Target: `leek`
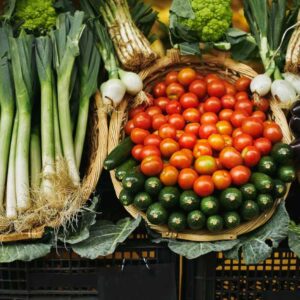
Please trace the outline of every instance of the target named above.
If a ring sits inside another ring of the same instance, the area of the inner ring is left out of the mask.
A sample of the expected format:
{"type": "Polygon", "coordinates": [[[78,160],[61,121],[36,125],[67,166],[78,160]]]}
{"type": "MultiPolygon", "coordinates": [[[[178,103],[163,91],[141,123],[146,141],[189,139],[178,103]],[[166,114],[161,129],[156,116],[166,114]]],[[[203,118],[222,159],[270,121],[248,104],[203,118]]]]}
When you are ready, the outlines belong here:
{"type": "Polygon", "coordinates": [[[41,176],[42,167],[41,156],[41,147],[40,136],[38,126],[35,126],[32,131],[31,133],[30,148],[30,185],[32,190],[36,191],[38,190],[40,186],[41,176]]]}

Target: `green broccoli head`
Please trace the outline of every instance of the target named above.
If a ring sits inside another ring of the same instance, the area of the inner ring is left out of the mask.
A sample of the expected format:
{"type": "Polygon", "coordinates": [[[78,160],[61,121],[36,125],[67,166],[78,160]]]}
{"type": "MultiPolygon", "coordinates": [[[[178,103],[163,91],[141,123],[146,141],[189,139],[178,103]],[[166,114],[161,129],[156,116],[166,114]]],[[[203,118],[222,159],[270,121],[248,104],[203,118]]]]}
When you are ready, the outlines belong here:
{"type": "Polygon", "coordinates": [[[197,33],[201,41],[206,42],[210,41],[213,42],[219,41],[222,37],[231,24],[232,16],[231,5],[230,7],[231,0],[191,0],[191,5],[195,15],[195,18],[191,19],[181,19],[181,23],[197,33]]]}
{"type": "Polygon", "coordinates": [[[34,32],[45,33],[50,29],[55,26],[57,14],[53,5],[53,0],[17,0],[16,7],[14,16],[17,21],[23,22],[21,26],[25,30],[30,32],[34,32]]]}

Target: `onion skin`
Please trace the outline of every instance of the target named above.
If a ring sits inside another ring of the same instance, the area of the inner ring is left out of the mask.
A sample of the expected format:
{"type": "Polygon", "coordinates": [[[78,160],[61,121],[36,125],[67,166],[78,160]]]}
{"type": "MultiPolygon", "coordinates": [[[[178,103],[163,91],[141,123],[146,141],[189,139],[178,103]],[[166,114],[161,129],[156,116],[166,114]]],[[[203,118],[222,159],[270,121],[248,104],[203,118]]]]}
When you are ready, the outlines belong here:
{"type": "Polygon", "coordinates": [[[260,96],[264,96],[268,94],[270,91],[272,83],[271,79],[268,75],[264,74],[259,74],[252,80],[250,85],[250,89],[252,93],[256,93],[260,96]]]}
{"type": "Polygon", "coordinates": [[[282,74],[285,80],[291,84],[297,93],[298,94],[300,94],[300,77],[298,75],[291,73],[287,72],[287,73],[282,74]]]}
{"type": "Polygon", "coordinates": [[[126,88],[123,82],[119,79],[109,79],[108,81],[104,82],[101,86],[101,92],[104,104],[111,105],[115,106],[114,107],[118,106],[124,97],[126,92],[126,88]]]}
{"type": "Polygon", "coordinates": [[[143,88],[143,82],[141,78],[137,73],[125,71],[123,70],[119,70],[119,73],[121,81],[123,82],[126,87],[126,89],[127,93],[133,96],[137,95],[143,88]]]}
{"type": "Polygon", "coordinates": [[[279,98],[278,99],[279,101],[285,104],[291,103],[295,101],[296,99],[296,92],[292,85],[287,81],[285,80],[279,79],[272,82],[271,90],[273,97],[279,98]]]}

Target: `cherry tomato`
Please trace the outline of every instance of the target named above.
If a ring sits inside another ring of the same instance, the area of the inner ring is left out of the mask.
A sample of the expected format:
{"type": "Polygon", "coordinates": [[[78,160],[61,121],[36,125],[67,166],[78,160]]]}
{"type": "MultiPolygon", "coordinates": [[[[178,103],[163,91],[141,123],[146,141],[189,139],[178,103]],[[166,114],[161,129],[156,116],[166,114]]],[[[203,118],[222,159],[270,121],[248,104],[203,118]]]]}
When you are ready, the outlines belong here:
{"type": "Polygon", "coordinates": [[[162,114],[162,111],[160,107],[158,106],[151,106],[147,108],[145,112],[151,117],[152,117],[157,114],[162,114]]]}
{"type": "Polygon", "coordinates": [[[263,122],[254,117],[247,117],[242,121],[242,125],[241,127],[243,132],[248,134],[255,138],[262,136],[264,129],[263,122]]]}
{"type": "Polygon", "coordinates": [[[181,113],[181,109],[182,109],[180,102],[176,101],[177,100],[173,100],[169,102],[166,106],[166,111],[168,115],[170,115],[178,113],[178,114],[181,113]]]}
{"type": "Polygon", "coordinates": [[[172,125],[177,129],[180,130],[184,128],[185,126],[185,121],[182,115],[178,114],[173,114],[169,116],[168,123],[172,125]]]}
{"type": "Polygon", "coordinates": [[[280,127],[275,123],[265,126],[264,130],[263,131],[263,136],[268,139],[273,143],[276,143],[281,141],[283,137],[283,135],[280,127]]]}
{"type": "Polygon", "coordinates": [[[244,133],[241,134],[237,136],[233,139],[233,145],[237,150],[241,152],[244,148],[248,146],[252,146],[253,144],[253,139],[251,135],[244,133]]]}
{"type": "Polygon", "coordinates": [[[138,144],[143,144],[145,139],[150,133],[149,131],[144,129],[138,128],[134,128],[131,132],[130,137],[133,143],[138,144]]]}
{"type": "Polygon", "coordinates": [[[221,103],[223,108],[229,109],[233,109],[236,103],[236,99],[233,95],[229,94],[224,95],[221,99],[221,103]]]}
{"type": "Polygon", "coordinates": [[[272,148],[272,144],[270,140],[266,138],[259,138],[254,141],[254,145],[260,152],[262,156],[268,155],[270,152],[272,148]]]}
{"type": "Polygon", "coordinates": [[[189,108],[185,109],[182,115],[186,122],[199,122],[200,118],[200,114],[199,110],[198,110],[195,108],[189,108]]]}
{"type": "Polygon", "coordinates": [[[206,112],[201,116],[200,121],[202,125],[205,124],[216,124],[218,120],[218,116],[213,112],[206,112]]]}
{"type": "Polygon", "coordinates": [[[254,146],[248,146],[243,149],[242,153],[241,153],[244,160],[244,164],[249,167],[251,167],[256,166],[259,161],[261,157],[260,151],[254,146]]]}
{"type": "Polygon", "coordinates": [[[250,178],[251,174],[251,172],[249,168],[245,166],[241,165],[235,167],[230,170],[230,174],[232,179],[233,184],[238,185],[242,185],[248,182],[250,178]]]}
{"type": "Polygon", "coordinates": [[[140,161],[141,159],[141,153],[143,149],[143,145],[136,145],[132,148],[131,153],[131,154],[136,160],[140,161]]]}
{"type": "Polygon", "coordinates": [[[199,99],[203,99],[206,96],[207,88],[206,82],[204,80],[198,79],[199,80],[195,80],[190,84],[189,89],[189,91],[195,94],[196,94],[199,99]]]}
{"type": "Polygon", "coordinates": [[[149,156],[145,158],[144,158],[141,163],[141,170],[144,175],[149,176],[153,176],[157,175],[162,171],[163,167],[163,163],[162,159],[158,156],[149,156]]]}
{"type": "Polygon", "coordinates": [[[160,174],[160,181],[166,186],[172,186],[176,184],[178,178],[179,172],[174,166],[168,165],[170,166],[165,166],[160,174]]]}
{"type": "Polygon", "coordinates": [[[253,108],[253,103],[249,100],[243,99],[245,100],[241,100],[237,102],[236,101],[235,107],[234,107],[236,111],[240,110],[244,110],[250,115],[252,114],[253,108]]]}
{"type": "Polygon", "coordinates": [[[169,161],[170,164],[180,170],[185,168],[189,168],[191,166],[192,162],[191,158],[190,157],[187,153],[180,150],[180,151],[173,153],[169,161]]]}
{"type": "Polygon", "coordinates": [[[206,175],[202,175],[196,179],[193,185],[193,189],[197,195],[203,197],[211,195],[214,191],[214,184],[212,180],[211,176],[206,175]]]}
{"type": "Polygon", "coordinates": [[[247,93],[243,91],[239,92],[237,92],[235,96],[237,102],[240,101],[245,100],[249,100],[249,97],[247,93]]]}
{"type": "Polygon", "coordinates": [[[235,148],[231,147],[225,147],[220,153],[220,154],[219,158],[221,163],[224,167],[228,169],[232,169],[234,167],[243,163],[243,160],[241,155],[235,148]]]}
{"type": "Polygon", "coordinates": [[[184,132],[191,133],[192,133],[196,135],[197,137],[199,133],[199,130],[200,124],[195,122],[193,123],[189,123],[186,125],[184,130],[186,131],[184,132]]]}
{"type": "Polygon", "coordinates": [[[126,135],[130,135],[131,131],[135,128],[133,121],[134,120],[130,120],[126,123],[125,127],[125,131],[126,135]]]}
{"type": "Polygon", "coordinates": [[[238,128],[234,129],[234,130],[232,134],[233,139],[234,138],[241,134],[243,134],[243,132],[241,128],[238,128]]]}
{"type": "Polygon", "coordinates": [[[239,111],[241,110],[238,111],[234,111],[230,119],[231,124],[235,127],[241,127],[243,120],[245,120],[248,116],[247,112],[243,111],[239,111]]]}
{"type": "Polygon", "coordinates": [[[193,185],[198,176],[197,172],[193,169],[189,168],[185,168],[181,170],[178,177],[178,185],[184,190],[189,190],[193,188],[193,185]]]}
{"type": "Polygon", "coordinates": [[[175,126],[174,126],[170,124],[165,124],[160,127],[158,132],[160,137],[163,139],[167,138],[171,138],[175,139],[176,137],[176,130],[175,126]]]}
{"type": "Polygon", "coordinates": [[[230,119],[233,113],[233,110],[231,109],[224,109],[220,111],[219,115],[219,119],[222,120],[230,121],[230,119]]]}
{"type": "Polygon", "coordinates": [[[141,159],[143,159],[149,156],[161,156],[161,152],[159,151],[158,147],[151,145],[146,145],[148,146],[144,146],[140,154],[141,159]]]}
{"type": "Polygon", "coordinates": [[[260,111],[255,111],[252,113],[252,117],[257,118],[263,122],[266,120],[266,114],[264,112],[260,111]]]}
{"type": "Polygon", "coordinates": [[[182,95],[183,95],[185,91],[182,85],[176,82],[173,82],[167,86],[166,93],[169,99],[174,100],[179,100],[182,95]]]}
{"type": "Polygon", "coordinates": [[[225,141],[222,135],[218,134],[213,134],[208,137],[208,141],[210,145],[212,148],[213,149],[217,151],[221,151],[225,146],[225,141]]]}
{"type": "Polygon", "coordinates": [[[235,86],[232,84],[226,81],[224,81],[225,88],[226,90],[226,94],[231,95],[233,95],[233,97],[236,93],[237,92],[235,86]]]}
{"type": "Polygon", "coordinates": [[[191,133],[184,133],[180,136],[179,140],[179,144],[181,148],[193,149],[195,144],[196,144],[197,140],[197,136],[191,133]]]}
{"type": "Polygon", "coordinates": [[[201,175],[210,175],[214,173],[217,169],[217,165],[214,157],[206,155],[204,155],[197,158],[194,164],[195,170],[201,175]]]}
{"type": "Polygon", "coordinates": [[[177,130],[176,133],[176,141],[178,141],[181,136],[186,132],[182,130],[177,130]]]}
{"type": "Polygon", "coordinates": [[[216,123],[216,127],[219,133],[223,135],[231,135],[233,130],[232,126],[230,122],[225,120],[221,120],[223,121],[219,121],[216,123]]]}
{"type": "Polygon", "coordinates": [[[214,172],[212,176],[212,180],[216,189],[221,190],[223,190],[227,188],[231,185],[232,180],[229,172],[225,170],[218,170],[214,172]]]}
{"type": "Polygon", "coordinates": [[[193,93],[189,92],[184,94],[180,97],[180,101],[179,99],[181,105],[184,109],[189,108],[197,108],[199,104],[199,101],[197,95],[193,93]]]}
{"type": "Polygon", "coordinates": [[[184,148],[179,151],[183,152],[186,156],[187,154],[187,157],[190,159],[191,163],[194,159],[192,150],[185,148],[184,148]]]}
{"type": "Polygon", "coordinates": [[[215,124],[204,124],[200,126],[199,130],[199,134],[200,138],[205,139],[207,139],[211,134],[218,133],[217,129],[215,124]]]}
{"type": "Polygon", "coordinates": [[[178,143],[174,140],[170,138],[165,138],[167,139],[163,139],[160,144],[160,151],[163,156],[167,158],[171,157],[172,154],[180,150],[180,147],[178,143]]]}
{"type": "Polygon", "coordinates": [[[152,119],[152,127],[154,130],[158,130],[160,127],[168,122],[167,117],[162,114],[156,114],[158,115],[154,115],[152,119]]]}
{"type": "Polygon", "coordinates": [[[154,100],[154,104],[159,107],[160,107],[160,108],[164,113],[166,110],[166,108],[167,104],[171,101],[166,97],[160,97],[154,100]]]}
{"type": "Polygon", "coordinates": [[[141,112],[137,114],[136,114],[133,119],[133,123],[136,128],[139,128],[147,130],[151,128],[152,124],[152,118],[145,112],[141,112]]]}
{"type": "Polygon", "coordinates": [[[173,71],[169,72],[166,76],[166,77],[165,81],[167,85],[168,85],[174,82],[178,82],[178,72],[176,71],[173,71]]]}
{"type": "Polygon", "coordinates": [[[159,97],[161,97],[166,96],[166,92],[167,86],[164,82],[159,82],[161,83],[158,83],[154,86],[153,93],[156,98],[159,97]]]}
{"type": "Polygon", "coordinates": [[[147,136],[144,140],[144,144],[145,146],[149,145],[159,147],[162,140],[158,135],[154,134],[151,134],[147,136]]]}
{"type": "Polygon", "coordinates": [[[268,111],[270,106],[269,101],[268,99],[260,97],[260,98],[257,99],[259,100],[254,99],[254,103],[255,109],[265,112],[267,112],[268,111]]]}
{"type": "Polygon", "coordinates": [[[199,157],[204,155],[208,155],[212,156],[213,152],[212,153],[212,149],[208,141],[204,140],[199,140],[195,145],[193,149],[193,155],[195,158],[199,158],[199,157]]]}
{"type": "Polygon", "coordinates": [[[251,81],[252,80],[246,77],[242,77],[238,79],[235,83],[235,87],[239,92],[242,91],[248,91],[251,81]]]}
{"type": "Polygon", "coordinates": [[[207,92],[209,96],[221,97],[225,95],[226,93],[226,89],[224,83],[220,80],[215,80],[209,83],[208,82],[207,88],[207,92]]]}
{"type": "Polygon", "coordinates": [[[207,99],[206,99],[204,103],[204,109],[206,112],[210,112],[217,113],[221,110],[222,106],[221,101],[216,97],[211,97],[207,99]]]}
{"type": "Polygon", "coordinates": [[[212,82],[212,81],[221,80],[220,77],[219,77],[215,74],[209,74],[205,76],[205,82],[208,84],[212,82]]]}
{"type": "Polygon", "coordinates": [[[139,113],[144,111],[145,110],[145,106],[141,105],[138,106],[129,110],[128,117],[129,115],[129,119],[133,119],[135,115],[137,115],[139,113]]]}
{"type": "Polygon", "coordinates": [[[223,138],[225,142],[225,147],[231,147],[233,144],[233,138],[229,135],[223,135],[223,138]]]}
{"type": "Polygon", "coordinates": [[[216,164],[217,166],[217,170],[222,170],[223,168],[222,164],[221,163],[219,158],[215,158],[216,164]]]}
{"type": "Polygon", "coordinates": [[[196,79],[196,75],[197,75],[195,70],[191,68],[187,67],[180,70],[177,77],[180,84],[181,83],[183,85],[188,85],[193,81],[196,79]]]}

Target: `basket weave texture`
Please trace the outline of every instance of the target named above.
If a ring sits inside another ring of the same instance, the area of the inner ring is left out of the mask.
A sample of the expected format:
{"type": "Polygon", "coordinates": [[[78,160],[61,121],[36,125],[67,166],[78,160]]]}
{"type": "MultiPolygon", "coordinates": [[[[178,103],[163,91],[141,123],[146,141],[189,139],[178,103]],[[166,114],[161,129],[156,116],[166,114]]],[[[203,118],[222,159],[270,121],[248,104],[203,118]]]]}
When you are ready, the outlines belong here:
{"type": "MultiPolygon", "coordinates": [[[[173,49],[168,52],[167,56],[157,60],[155,64],[141,71],[140,75],[144,82],[144,91],[149,92],[156,83],[162,80],[169,71],[174,70],[178,70],[183,67],[190,66],[201,74],[215,73],[230,82],[236,81],[239,77],[243,76],[251,78],[255,77],[257,74],[252,68],[244,64],[236,62],[229,58],[222,56],[203,55],[202,57],[186,55],[182,57],[177,50],[173,49]]],[[[291,185],[288,185],[287,192],[283,198],[275,201],[273,207],[269,210],[255,219],[245,223],[233,229],[224,230],[216,233],[212,233],[206,230],[195,231],[191,230],[187,230],[179,233],[170,231],[167,226],[159,226],[151,224],[147,219],[145,213],[138,210],[132,205],[124,207],[135,219],[140,214],[148,224],[150,228],[159,233],[166,238],[174,238],[193,241],[207,241],[230,240],[236,239],[240,235],[247,233],[256,229],[264,224],[271,218],[280,202],[285,200],[291,185]]],[[[127,96],[118,109],[112,115],[109,129],[108,148],[108,152],[112,151],[118,144],[120,139],[124,136],[123,127],[127,119],[127,113],[130,106],[134,106],[136,100],[127,96]]],[[[270,99],[270,110],[269,119],[273,120],[281,127],[283,134],[283,142],[291,143],[291,136],[285,115],[275,99],[270,99]]],[[[112,181],[118,197],[122,189],[122,184],[116,180],[113,170],[111,174],[112,181]]]]}

